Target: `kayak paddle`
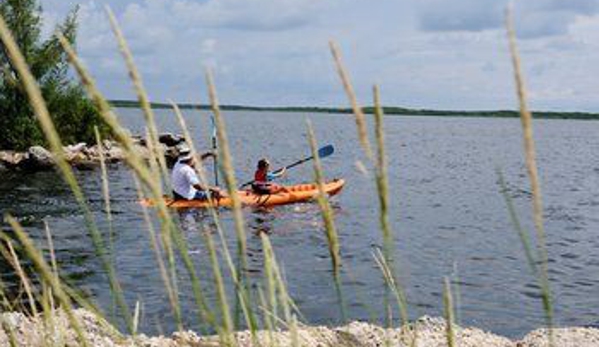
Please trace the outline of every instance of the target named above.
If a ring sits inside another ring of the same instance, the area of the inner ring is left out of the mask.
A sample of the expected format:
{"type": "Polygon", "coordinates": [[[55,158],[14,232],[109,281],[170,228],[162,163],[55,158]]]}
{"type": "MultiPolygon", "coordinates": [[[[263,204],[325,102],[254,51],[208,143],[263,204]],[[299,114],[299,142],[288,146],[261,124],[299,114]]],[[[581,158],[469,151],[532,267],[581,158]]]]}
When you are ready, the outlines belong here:
{"type": "Polygon", "coordinates": [[[219,183],[218,174],[217,150],[217,130],[214,115],[211,115],[212,133],[211,139],[212,143],[212,151],[214,152],[213,163],[214,176],[215,184],[218,188],[219,183]]]}
{"type": "MultiPolygon", "coordinates": [[[[304,158],[284,167],[274,171],[273,174],[281,173],[283,170],[289,169],[304,163],[313,159],[314,159],[314,156],[310,156],[305,158],[304,158]]],[[[323,147],[318,150],[317,154],[319,158],[324,158],[329,156],[334,153],[334,149],[333,145],[328,145],[323,147]]],[[[252,184],[256,181],[254,180],[247,182],[240,186],[239,189],[241,189],[252,184]]]]}

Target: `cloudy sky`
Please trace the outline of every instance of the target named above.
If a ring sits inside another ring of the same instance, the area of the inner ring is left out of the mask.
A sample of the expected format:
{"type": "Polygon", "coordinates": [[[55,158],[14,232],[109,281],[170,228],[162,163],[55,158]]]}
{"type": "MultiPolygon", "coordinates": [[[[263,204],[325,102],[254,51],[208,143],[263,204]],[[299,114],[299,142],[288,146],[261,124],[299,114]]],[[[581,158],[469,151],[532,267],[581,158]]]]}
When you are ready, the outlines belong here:
{"type": "MultiPolygon", "coordinates": [[[[79,52],[109,98],[132,99],[134,95],[108,24],[105,5],[113,9],[130,44],[152,99],[158,101],[207,102],[203,73],[205,66],[213,67],[221,103],[256,105],[345,105],[346,101],[336,74],[328,47],[329,39],[338,42],[362,103],[370,103],[371,85],[380,84],[384,104],[420,108],[455,109],[513,109],[516,105],[514,87],[503,20],[507,0],[132,0],[42,0],[47,32],[76,5],[80,6],[79,52]]],[[[516,26],[532,107],[538,110],[574,110],[599,112],[599,0],[521,0],[514,3],[516,26]]]]}

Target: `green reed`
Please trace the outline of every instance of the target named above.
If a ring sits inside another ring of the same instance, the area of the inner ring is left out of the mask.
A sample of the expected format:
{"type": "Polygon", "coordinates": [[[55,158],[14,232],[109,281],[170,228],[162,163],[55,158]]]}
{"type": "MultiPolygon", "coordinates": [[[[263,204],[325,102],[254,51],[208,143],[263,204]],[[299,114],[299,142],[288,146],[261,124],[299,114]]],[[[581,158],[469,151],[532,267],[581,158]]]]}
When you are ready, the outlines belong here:
{"type": "MultiPolygon", "coordinates": [[[[241,201],[238,195],[237,187],[238,185],[235,175],[234,167],[226,131],[226,127],[220,110],[220,106],[214,82],[211,71],[207,68],[206,73],[206,80],[211,108],[214,117],[219,147],[219,163],[226,185],[228,195],[232,202],[232,207],[235,230],[237,238],[237,248],[239,283],[242,293],[248,293],[247,288],[249,285],[246,274],[247,266],[247,261],[246,257],[247,251],[247,239],[244,225],[245,225],[241,201]]],[[[258,326],[252,311],[248,311],[251,328],[258,326]]]]}
{"type": "MultiPolygon", "coordinates": [[[[77,318],[75,316],[73,312],[71,300],[64,290],[60,280],[52,271],[45,261],[42,255],[17,221],[17,220],[10,216],[6,216],[7,221],[11,226],[29,258],[33,263],[38,275],[52,288],[53,292],[65,313],[82,346],[90,346],[86,334],[77,318]]],[[[3,19],[0,18],[0,33],[3,23],[3,19]]]]}
{"type": "Polygon", "coordinates": [[[307,121],[308,139],[313,159],[313,167],[315,182],[319,192],[317,197],[317,201],[321,211],[321,215],[323,219],[329,252],[332,264],[333,274],[333,279],[337,296],[339,301],[340,311],[343,322],[346,318],[345,305],[343,293],[341,285],[340,270],[341,265],[340,244],[337,230],[334,219],[334,214],[326,193],[324,183],[324,176],[322,166],[317,151],[318,146],[311,123],[307,121]]]}
{"type": "Polygon", "coordinates": [[[509,191],[503,174],[501,170],[497,169],[496,171],[498,178],[498,182],[500,187],[500,191],[505,201],[510,219],[512,225],[518,234],[529,267],[534,276],[538,276],[539,269],[537,267],[537,263],[531,243],[530,236],[522,226],[512,199],[509,195],[509,191]]]}
{"type": "Polygon", "coordinates": [[[279,305],[274,303],[278,301],[281,306],[284,321],[289,329],[295,346],[297,342],[297,326],[294,322],[294,315],[293,311],[299,313],[299,311],[289,294],[284,280],[277,262],[273,248],[269,238],[265,233],[260,233],[264,256],[264,271],[269,274],[267,279],[268,295],[269,295],[268,302],[270,302],[272,308],[279,305]]]}
{"type": "MultiPolygon", "coordinates": [[[[102,183],[102,194],[103,196],[109,235],[108,240],[110,258],[112,262],[112,266],[116,268],[116,264],[114,248],[114,235],[113,218],[111,209],[110,194],[110,190],[108,180],[108,174],[106,164],[106,160],[103,147],[102,139],[98,129],[95,125],[94,130],[100,163],[102,183]]],[[[116,307],[117,303],[114,297],[112,310],[113,320],[116,313],[116,307]]]]}
{"type": "MultiPolygon", "coordinates": [[[[176,286],[176,282],[172,282],[167,270],[161,251],[161,249],[156,237],[156,232],[153,225],[149,211],[145,205],[141,205],[146,229],[148,230],[151,246],[157,261],[159,271],[166,290],[177,327],[179,330],[183,330],[183,326],[178,291],[176,286]]],[[[145,196],[138,178],[134,174],[133,177],[140,202],[145,196]]]]}
{"type": "Polygon", "coordinates": [[[508,8],[506,15],[506,25],[509,44],[519,105],[521,123],[526,167],[531,185],[533,217],[537,240],[536,248],[538,252],[536,256],[539,263],[539,270],[536,275],[541,289],[542,302],[547,326],[549,331],[548,338],[550,347],[554,345],[553,336],[553,306],[550,286],[548,274],[548,258],[544,226],[542,197],[538,170],[536,160],[536,152],[533,134],[532,115],[527,104],[527,93],[524,81],[516,39],[511,8],[508,8]]]}
{"type": "Polygon", "coordinates": [[[388,214],[389,198],[388,189],[389,191],[388,177],[387,160],[385,151],[383,117],[384,115],[380,100],[380,92],[378,86],[374,86],[373,90],[374,106],[375,134],[377,146],[376,169],[376,183],[379,200],[379,217],[380,225],[383,235],[384,254],[388,263],[392,263],[391,257],[393,249],[393,234],[390,226],[388,214]]]}
{"type": "Polygon", "coordinates": [[[107,101],[97,88],[94,81],[82,64],[72,48],[63,38],[61,42],[81,80],[88,93],[97,105],[104,120],[114,134],[117,141],[122,145],[125,152],[125,160],[133,170],[142,184],[148,191],[155,204],[161,227],[161,239],[166,250],[173,289],[176,285],[174,280],[175,272],[173,245],[177,249],[189,277],[195,302],[196,302],[199,321],[207,323],[217,331],[221,332],[221,327],[216,324],[214,315],[206,300],[199,277],[189,254],[186,243],[179,229],[173,219],[162,195],[161,183],[153,173],[154,171],[149,169],[136,149],[131,138],[125,129],[121,126],[107,101]]]}
{"type": "Polygon", "coordinates": [[[158,133],[154,113],[152,108],[140,74],[134,61],[132,53],[121,30],[116,18],[111,10],[107,6],[107,10],[112,30],[117,40],[119,48],[127,65],[130,77],[134,85],[149,131],[149,141],[154,149],[152,152],[157,159],[159,164],[163,180],[162,182],[169,190],[171,185],[167,168],[164,154],[158,138],[158,133]]]}
{"type": "MultiPolygon", "coordinates": [[[[253,340],[257,329],[257,325],[250,300],[250,295],[246,286],[241,285],[239,274],[233,263],[221,225],[219,216],[216,207],[219,203],[212,199],[209,194],[209,205],[208,209],[211,215],[217,231],[219,235],[225,261],[228,266],[231,276],[235,286],[239,303],[243,312],[246,323],[252,334],[253,340]]],[[[195,163],[194,168],[197,173],[202,186],[207,187],[209,186],[202,160],[198,154],[185,120],[181,111],[177,104],[171,101],[171,104],[178,121],[186,143],[190,148],[191,154],[195,159],[195,163]]],[[[213,272],[219,274],[218,277],[222,277],[219,270],[213,262],[213,272]]],[[[221,304],[221,311],[228,311],[228,305],[221,304]]],[[[222,279],[215,278],[218,281],[222,281],[222,279]]],[[[208,245],[212,246],[213,242],[208,245]]],[[[226,303],[226,300],[221,301],[226,303]]]]}
{"type": "Polygon", "coordinates": [[[26,274],[22,267],[19,259],[10,240],[5,240],[8,251],[9,254],[5,255],[5,259],[12,260],[11,264],[15,270],[23,286],[28,299],[30,308],[33,315],[37,315],[38,313],[36,306],[36,301],[33,294],[31,282],[29,278],[26,274]]]}
{"type": "Polygon", "coordinates": [[[334,220],[334,214],[325,191],[323,169],[317,151],[318,147],[313,129],[311,124],[308,120],[307,129],[308,139],[313,159],[314,177],[319,193],[317,199],[318,204],[321,210],[321,214],[324,222],[326,236],[327,238],[334,276],[339,277],[339,269],[341,265],[340,248],[339,239],[334,220]]]}
{"type": "Polygon", "coordinates": [[[398,282],[394,275],[393,271],[383,253],[377,248],[374,252],[373,257],[375,261],[382,273],[387,285],[391,290],[395,298],[397,305],[398,311],[400,315],[401,320],[401,324],[409,324],[409,318],[407,308],[407,300],[404,292],[402,286],[398,282]]]}
{"type": "Polygon", "coordinates": [[[338,46],[335,42],[331,41],[329,43],[330,48],[335,64],[337,71],[342,82],[343,86],[352,108],[355,118],[359,141],[366,155],[369,159],[373,158],[372,150],[368,138],[368,134],[364,112],[358,102],[348,73],[343,64],[340,50],[338,46]]]}
{"type": "Polygon", "coordinates": [[[214,284],[217,294],[217,300],[220,305],[221,323],[223,330],[223,337],[221,338],[221,342],[228,346],[234,345],[233,329],[234,329],[229,307],[227,296],[223,280],[222,273],[220,269],[220,265],[213,239],[212,238],[211,231],[205,227],[202,233],[207,247],[209,251],[210,260],[213,271],[214,280],[214,284]]]}
{"type": "Polygon", "coordinates": [[[35,80],[24,58],[3,18],[0,18],[0,37],[9,56],[19,75],[22,84],[29,99],[30,104],[40,123],[42,130],[45,135],[57,165],[65,180],[71,189],[79,205],[83,212],[88,230],[92,238],[96,251],[107,274],[111,290],[114,294],[117,302],[128,327],[131,328],[131,317],[113,267],[107,258],[102,239],[84,195],[78,183],[70,166],[65,159],[62,144],[47,108],[38,85],[35,80]]]}
{"type": "Polygon", "coordinates": [[[444,280],[443,302],[445,315],[446,325],[446,331],[447,347],[456,347],[455,324],[455,316],[450,282],[447,276],[444,280]]]}

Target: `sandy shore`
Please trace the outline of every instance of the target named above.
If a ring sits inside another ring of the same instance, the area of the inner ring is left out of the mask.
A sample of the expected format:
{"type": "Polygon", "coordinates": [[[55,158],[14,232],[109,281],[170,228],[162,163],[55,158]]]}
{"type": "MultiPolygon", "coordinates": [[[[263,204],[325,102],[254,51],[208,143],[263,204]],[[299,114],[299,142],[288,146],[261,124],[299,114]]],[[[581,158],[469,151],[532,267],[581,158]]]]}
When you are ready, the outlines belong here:
{"type": "MultiPolygon", "coordinates": [[[[390,346],[411,346],[414,335],[412,330],[405,327],[397,329],[384,329],[378,326],[361,322],[353,322],[345,326],[333,328],[318,326],[300,326],[295,334],[285,331],[270,332],[264,331],[258,333],[256,337],[259,346],[293,346],[295,339],[299,346],[348,346],[366,347],[385,346],[387,340],[390,346]]],[[[193,331],[177,332],[169,336],[158,336],[150,337],[142,334],[134,337],[120,334],[109,325],[86,310],[76,310],[75,314],[86,335],[90,346],[171,347],[198,347],[219,346],[219,338],[215,336],[200,336],[193,331]]],[[[0,316],[2,327],[0,331],[0,346],[10,346],[10,334],[18,346],[80,346],[77,336],[62,313],[55,314],[51,320],[45,320],[41,317],[29,318],[20,313],[5,313],[0,316]]],[[[516,341],[474,328],[455,327],[456,339],[456,346],[471,347],[478,346],[535,347],[548,346],[547,333],[543,328],[530,332],[521,341],[516,341]]],[[[417,333],[416,347],[447,346],[445,321],[441,318],[422,317],[413,324],[417,333]]],[[[554,329],[555,346],[581,347],[592,346],[599,346],[599,329],[574,327],[554,329]]],[[[256,346],[252,341],[251,334],[247,331],[235,333],[235,338],[240,346],[256,346]]]]}

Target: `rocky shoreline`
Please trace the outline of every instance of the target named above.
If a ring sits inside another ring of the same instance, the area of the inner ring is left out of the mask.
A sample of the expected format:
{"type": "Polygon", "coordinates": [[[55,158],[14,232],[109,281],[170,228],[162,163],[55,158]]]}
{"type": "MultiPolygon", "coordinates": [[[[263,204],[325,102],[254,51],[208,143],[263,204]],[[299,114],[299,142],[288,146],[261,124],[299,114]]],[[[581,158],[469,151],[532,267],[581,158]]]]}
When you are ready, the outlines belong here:
{"type": "MultiPolygon", "coordinates": [[[[425,316],[414,322],[411,326],[394,329],[385,329],[375,325],[356,321],[342,327],[300,326],[297,331],[296,339],[299,346],[315,347],[320,346],[360,347],[391,346],[412,346],[413,328],[417,331],[416,347],[447,346],[445,321],[441,318],[433,318],[425,316]]],[[[122,346],[133,347],[210,347],[220,346],[218,336],[201,336],[192,331],[176,332],[169,336],[155,336],[151,337],[141,334],[134,336],[122,335],[104,321],[88,311],[81,309],[74,311],[77,320],[82,327],[91,346],[106,347],[122,346]]],[[[0,314],[0,346],[10,346],[9,334],[13,336],[13,340],[19,346],[79,346],[74,330],[70,326],[64,313],[57,310],[50,321],[41,317],[28,317],[21,313],[11,312],[0,314]]],[[[456,346],[469,347],[481,346],[498,347],[542,347],[549,346],[546,329],[537,329],[527,334],[523,339],[516,341],[475,328],[464,328],[455,326],[456,346]]],[[[599,346],[599,328],[588,328],[573,327],[554,329],[554,346],[582,347],[599,346]]],[[[294,338],[289,331],[260,331],[257,335],[257,341],[260,346],[292,346],[294,338]]],[[[255,346],[248,331],[234,333],[239,346],[255,346]]]]}
{"type": "MultiPolygon", "coordinates": [[[[125,153],[121,147],[114,141],[104,140],[101,146],[82,143],[63,147],[64,155],[67,161],[75,168],[81,170],[91,170],[98,166],[100,162],[100,153],[103,154],[107,162],[112,163],[123,162],[125,153]]],[[[51,170],[55,168],[55,162],[53,154],[42,146],[32,146],[26,151],[0,150],[0,171],[20,171],[31,172],[51,170]]],[[[168,164],[173,164],[178,155],[177,146],[185,140],[182,136],[168,133],[159,134],[159,141],[168,164]]],[[[136,151],[144,158],[149,158],[149,153],[145,139],[139,136],[133,136],[134,143],[136,151]]]]}

